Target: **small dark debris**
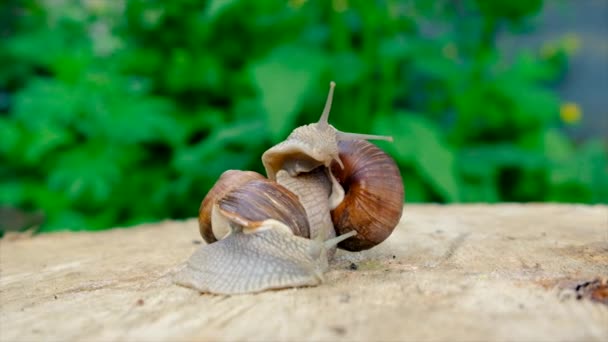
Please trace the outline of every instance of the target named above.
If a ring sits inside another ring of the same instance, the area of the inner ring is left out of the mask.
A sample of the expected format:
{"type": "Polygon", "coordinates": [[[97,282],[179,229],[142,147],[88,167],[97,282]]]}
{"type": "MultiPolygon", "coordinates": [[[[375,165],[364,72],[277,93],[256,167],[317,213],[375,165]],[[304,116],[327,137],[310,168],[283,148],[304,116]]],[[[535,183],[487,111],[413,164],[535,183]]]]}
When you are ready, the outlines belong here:
{"type": "Polygon", "coordinates": [[[591,283],[591,281],[589,281],[579,284],[575,287],[575,291],[577,291],[577,292],[586,287],[590,285],[591,283]]]}
{"type": "Polygon", "coordinates": [[[585,298],[589,299],[593,301],[608,305],[608,278],[597,278],[590,281],[586,281],[576,285],[574,289],[576,296],[577,300],[581,300],[585,298]]]}
{"type": "Polygon", "coordinates": [[[358,269],[358,265],[354,263],[351,263],[349,267],[351,270],[356,270],[358,269]]]}
{"type": "Polygon", "coordinates": [[[203,242],[200,240],[192,240],[192,243],[196,245],[199,245],[203,242]]]}
{"type": "Polygon", "coordinates": [[[144,300],[143,299],[139,299],[136,301],[136,305],[139,306],[145,305],[144,304],[144,300]]]}
{"type": "Polygon", "coordinates": [[[396,256],[394,255],[392,255],[392,259],[396,259],[396,256]]]}
{"type": "Polygon", "coordinates": [[[52,296],[55,298],[53,299],[58,299],[58,296],[56,295],[52,296]]]}
{"type": "Polygon", "coordinates": [[[346,332],[346,328],[342,326],[333,326],[329,328],[338,335],[344,335],[346,332]]]}

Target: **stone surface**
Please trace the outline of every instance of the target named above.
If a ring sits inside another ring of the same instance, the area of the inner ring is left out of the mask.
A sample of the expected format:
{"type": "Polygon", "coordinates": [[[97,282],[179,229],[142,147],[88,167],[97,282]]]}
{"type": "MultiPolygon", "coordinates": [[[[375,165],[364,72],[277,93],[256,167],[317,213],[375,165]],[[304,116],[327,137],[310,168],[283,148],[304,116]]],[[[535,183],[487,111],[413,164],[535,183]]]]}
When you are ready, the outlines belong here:
{"type": "Polygon", "coordinates": [[[195,219],[182,222],[173,221],[94,233],[59,233],[31,237],[7,236],[0,243],[0,340],[101,340],[323,340],[555,340],[608,341],[608,305],[587,299],[584,293],[577,300],[575,291],[578,284],[580,293],[587,281],[608,276],[608,206],[505,204],[501,205],[406,206],[401,224],[385,243],[363,253],[339,252],[326,276],[326,282],[319,287],[292,289],[229,297],[203,294],[171,284],[171,275],[201,244],[195,219]]]}

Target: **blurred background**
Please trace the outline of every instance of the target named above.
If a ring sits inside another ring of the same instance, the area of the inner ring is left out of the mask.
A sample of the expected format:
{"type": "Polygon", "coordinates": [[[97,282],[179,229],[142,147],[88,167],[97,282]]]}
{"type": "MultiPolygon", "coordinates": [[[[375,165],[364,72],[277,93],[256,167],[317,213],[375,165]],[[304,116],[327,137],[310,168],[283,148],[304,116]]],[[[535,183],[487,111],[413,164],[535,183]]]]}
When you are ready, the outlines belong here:
{"type": "Polygon", "coordinates": [[[604,0],[393,0],[255,0],[2,0],[0,8],[0,231],[37,227],[40,231],[98,229],[197,215],[200,201],[222,172],[229,169],[263,170],[260,158],[264,150],[284,139],[294,127],[318,120],[332,79],[337,85],[330,122],[340,130],[394,136],[395,143],[376,143],[393,156],[403,172],[407,202],[553,202],[608,203],[608,2],[604,0]]]}

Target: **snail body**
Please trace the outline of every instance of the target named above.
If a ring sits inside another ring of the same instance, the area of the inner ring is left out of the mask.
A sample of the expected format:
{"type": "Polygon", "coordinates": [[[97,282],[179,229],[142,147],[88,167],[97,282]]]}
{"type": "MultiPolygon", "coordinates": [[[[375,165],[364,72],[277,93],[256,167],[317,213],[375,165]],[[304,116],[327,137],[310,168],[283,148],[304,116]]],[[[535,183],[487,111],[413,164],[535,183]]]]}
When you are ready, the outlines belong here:
{"type": "Polygon", "coordinates": [[[230,170],[225,172],[203,200],[199,212],[199,227],[201,235],[208,244],[195,252],[176,276],[175,282],[202,292],[225,294],[248,293],[280,288],[319,285],[323,280],[323,275],[337,246],[352,251],[367,249],[385,240],[397,225],[402,213],[403,185],[399,171],[392,158],[364,139],[393,140],[389,137],[341,132],[327,123],[335,84],[332,82],[323,114],[318,122],[296,128],[284,141],[272,147],[263,154],[262,159],[268,178],[254,172],[230,170]]]}
{"type": "Polygon", "coordinates": [[[334,231],[329,209],[332,192],[331,191],[331,184],[327,177],[325,170],[318,168],[309,172],[303,173],[296,176],[292,176],[287,172],[283,170],[279,170],[277,174],[276,182],[288,189],[296,195],[303,207],[310,225],[310,238],[326,240],[335,237],[335,231],[334,231]]]}

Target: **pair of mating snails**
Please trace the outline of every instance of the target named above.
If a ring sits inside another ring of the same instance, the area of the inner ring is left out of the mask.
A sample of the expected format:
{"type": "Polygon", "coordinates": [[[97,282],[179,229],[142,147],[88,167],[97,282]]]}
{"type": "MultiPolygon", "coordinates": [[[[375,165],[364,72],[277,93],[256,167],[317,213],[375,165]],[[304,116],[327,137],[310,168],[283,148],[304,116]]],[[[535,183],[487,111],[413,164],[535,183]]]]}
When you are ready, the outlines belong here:
{"type": "Polygon", "coordinates": [[[175,277],[175,283],[203,292],[230,294],[257,292],[270,289],[316,285],[321,283],[330,258],[334,255],[336,246],[351,251],[366,250],[385,240],[397,225],[402,214],[404,191],[400,172],[392,158],[366,139],[379,139],[393,141],[390,137],[340,132],[328,123],[335,83],[331,82],[324,110],[318,122],[296,128],[284,141],[266,151],[261,158],[269,179],[255,172],[231,170],[224,172],[201,203],[198,220],[201,235],[207,243],[194,253],[175,277]]]}

